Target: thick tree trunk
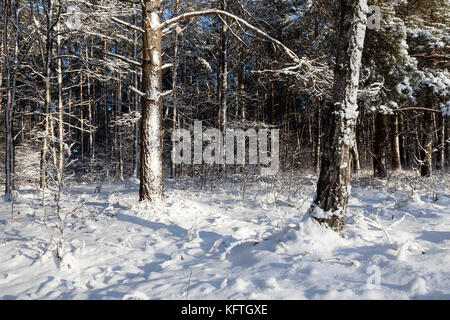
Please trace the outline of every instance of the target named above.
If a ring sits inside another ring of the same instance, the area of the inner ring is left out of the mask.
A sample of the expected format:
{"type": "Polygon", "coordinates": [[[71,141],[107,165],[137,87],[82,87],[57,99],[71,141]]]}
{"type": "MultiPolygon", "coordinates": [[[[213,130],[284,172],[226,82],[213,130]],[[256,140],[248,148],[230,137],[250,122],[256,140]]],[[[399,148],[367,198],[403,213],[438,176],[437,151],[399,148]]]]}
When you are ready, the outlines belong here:
{"type": "Polygon", "coordinates": [[[351,151],[355,143],[355,131],[358,115],[357,94],[358,94],[362,52],[364,43],[367,19],[367,0],[340,0],[340,25],[336,66],[333,93],[333,104],[327,112],[327,118],[325,132],[323,153],[321,159],[321,167],[316,196],[313,206],[310,211],[311,216],[320,222],[325,223],[334,230],[339,232],[343,229],[346,210],[351,189],[350,183],[351,177],[351,151]]]}
{"type": "Polygon", "coordinates": [[[161,51],[162,31],[158,27],[160,23],[161,7],[161,0],[144,0],[142,9],[143,15],[143,28],[145,31],[143,38],[142,92],[146,95],[142,97],[142,114],[140,136],[140,201],[150,201],[163,200],[164,194],[162,156],[162,96],[161,92],[162,88],[162,56],[161,51]]]}
{"type": "Polygon", "coordinates": [[[391,151],[392,155],[391,162],[391,170],[395,172],[395,171],[399,171],[402,169],[401,164],[400,150],[399,129],[398,118],[398,114],[395,114],[390,117],[391,131],[391,136],[390,134],[391,142],[391,151]]]}
{"type": "Polygon", "coordinates": [[[374,148],[374,156],[373,160],[374,164],[374,176],[378,178],[384,178],[387,176],[386,163],[386,149],[387,127],[387,116],[384,114],[378,112],[376,115],[375,126],[375,134],[374,141],[375,139],[374,148]]]}

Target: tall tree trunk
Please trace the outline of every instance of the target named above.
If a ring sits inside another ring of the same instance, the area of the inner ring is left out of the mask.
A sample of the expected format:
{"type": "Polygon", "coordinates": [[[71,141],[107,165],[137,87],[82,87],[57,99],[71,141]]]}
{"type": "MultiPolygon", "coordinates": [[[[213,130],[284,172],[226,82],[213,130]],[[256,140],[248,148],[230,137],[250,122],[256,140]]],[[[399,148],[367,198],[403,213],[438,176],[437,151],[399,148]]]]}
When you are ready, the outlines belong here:
{"type": "MultiPolygon", "coordinates": [[[[124,180],[124,173],[123,152],[122,131],[121,127],[117,125],[117,121],[116,124],[117,131],[116,133],[118,137],[118,150],[117,154],[118,158],[118,176],[119,180],[124,180]]],[[[118,85],[116,99],[116,121],[122,114],[122,83],[120,78],[119,76],[118,85]]]]}
{"type": "MultiPolygon", "coordinates": [[[[95,97],[92,97],[91,86],[91,79],[89,75],[87,75],[87,86],[88,108],[88,119],[89,125],[93,126],[93,111],[92,104],[95,97]]],[[[95,147],[94,130],[90,129],[89,132],[89,142],[90,168],[91,172],[93,171],[93,167],[95,158],[95,147]]],[[[86,44],[86,59],[89,60],[89,50],[87,43],[86,44]]]]}
{"type": "Polygon", "coordinates": [[[242,60],[244,56],[243,50],[243,46],[241,44],[240,46],[240,52],[239,67],[237,80],[238,82],[238,101],[237,106],[238,110],[240,109],[241,120],[243,124],[244,123],[246,119],[246,114],[244,98],[245,87],[244,78],[245,66],[243,61],[242,60]]]}
{"type": "Polygon", "coordinates": [[[322,132],[321,123],[321,108],[322,100],[318,100],[316,103],[316,124],[315,129],[316,127],[315,138],[315,143],[314,160],[314,164],[315,172],[319,173],[320,169],[320,161],[321,141],[321,136],[322,132]]]}
{"type": "Polygon", "coordinates": [[[391,162],[391,170],[395,172],[395,171],[399,171],[403,168],[401,166],[400,147],[399,132],[398,115],[396,112],[395,114],[390,116],[390,120],[391,130],[390,134],[391,142],[391,151],[392,155],[391,162]]]}
{"type": "MultiPolygon", "coordinates": [[[[178,66],[179,61],[178,58],[178,32],[175,27],[175,29],[173,32],[174,39],[173,48],[173,61],[174,67],[173,65],[172,82],[172,91],[173,89],[172,98],[173,99],[172,122],[173,130],[176,130],[178,127],[178,116],[177,112],[178,98],[177,90],[178,66]]],[[[178,4],[177,0],[173,0],[172,9],[172,16],[175,17],[178,11],[178,4]]],[[[171,174],[172,178],[176,178],[176,164],[172,161],[171,174]]],[[[172,151],[175,147],[175,140],[172,143],[172,151]]]]}
{"type": "Polygon", "coordinates": [[[315,200],[309,214],[321,223],[325,223],[338,233],[343,229],[346,210],[350,193],[351,167],[351,150],[355,143],[355,131],[358,115],[357,95],[358,93],[362,51],[363,51],[367,19],[367,0],[340,0],[340,24],[333,94],[333,104],[327,112],[327,118],[324,141],[324,146],[321,161],[321,167],[315,200]]]}
{"type": "MultiPolygon", "coordinates": [[[[62,64],[62,60],[58,58],[57,65],[58,87],[58,106],[57,110],[58,114],[58,154],[57,177],[58,185],[61,186],[63,181],[64,171],[64,131],[63,116],[64,112],[63,103],[63,83],[62,64]]],[[[59,57],[62,54],[61,49],[61,44],[60,25],[58,21],[57,28],[58,33],[57,38],[57,53],[59,57]]]]}
{"type": "Polygon", "coordinates": [[[357,139],[355,139],[355,143],[353,148],[351,149],[352,161],[352,169],[353,173],[358,173],[360,170],[361,169],[360,164],[360,159],[358,145],[357,139]]]}
{"type": "Polygon", "coordinates": [[[402,167],[406,168],[407,166],[406,147],[406,143],[407,139],[405,138],[403,134],[399,134],[401,133],[405,130],[405,126],[402,114],[397,114],[398,120],[398,128],[399,136],[398,134],[399,140],[399,150],[401,166],[402,167]]]}
{"type": "Polygon", "coordinates": [[[160,23],[161,5],[161,0],[144,0],[142,11],[143,17],[142,21],[145,32],[143,38],[142,92],[146,95],[142,97],[142,109],[140,149],[140,201],[155,201],[164,198],[162,155],[162,67],[161,40],[162,42],[162,31],[157,27],[160,23]]]}
{"type": "MultiPolygon", "coordinates": [[[[221,27],[221,42],[220,65],[220,83],[219,100],[220,108],[221,126],[224,133],[226,131],[227,121],[227,100],[228,78],[228,37],[227,33],[228,29],[226,22],[226,18],[223,18],[225,22],[222,22],[221,27]]],[[[228,9],[227,5],[228,0],[221,0],[221,10],[225,11],[228,9]]]]}
{"type": "MultiPolygon", "coordinates": [[[[51,24],[53,24],[53,17],[52,13],[53,9],[52,1],[49,1],[49,9],[48,7],[49,17],[47,27],[45,59],[44,63],[45,87],[45,93],[44,112],[45,116],[44,125],[44,133],[45,137],[43,137],[41,149],[40,174],[40,186],[43,190],[47,184],[47,162],[49,158],[49,149],[50,145],[48,137],[53,136],[52,131],[53,121],[51,120],[50,113],[52,104],[51,87],[51,65],[53,45],[53,32],[51,24]]],[[[56,161],[55,157],[53,157],[53,161],[56,161]]]]}
{"type": "Polygon", "coordinates": [[[4,67],[6,71],[6,92],[5,123],[6,134],[5,145],[5,195],[10,195],[13,188],[13,159],[12,155],[14,154],[13,150],[14,146],[13,141],[12,124],[13,102],[13,94],[11,69],[8,48],[8,11],[10,8],[9,1],[4,1],[3,41],[4,67]]]}
{"type": "Polygon", "coordinates": [[[375,139],[374,148],[374,176],[378,178],[384,178],[387,176],[386,163],[386,149],[387,127],[387,115],[378,112],[376,115],[375,124],[375,134],[374,141],[375,139]]]}
{"type": "MultiPolygon", "coordinates": [[[[139,177],[139,163],[140,145],[139,140],[140,136],[139,131],[140,123],[141,122],[137,121],[135,127],[135,149],[134,172],[133,176],[139,177]]],[[[138,58],[138,31],[136,30],[134,31],[133,50],[133,57],[136,62],[138,58]]],[[[139,112],[139,97],[137,93],[134,93],[134,100],[136,116],[139,112]]],[[[134,74],[134,87],[137,89],[139,86],[139,78],[137,70],[134,74]]],[[[134,14],[134,25],[138,26],[138,16],[136,12],[134,14]]]]}
{"type": "MultiPolygon", "coordinates": [[[[0,114],[2,113],[3,107],[4,84],[4,82],[5,62],[3,59],[0,64],[0,114]]],[[[0,51],[1,52],[4,54],[4,43],[5,39],[4,38],[4,30],[3,30],[5,25],[3,25],[1,30],[1,34],[0,51]]],[[[4,22],[5,24],[5,20],[4,18],[4,22]]]]}
{"type": "MultiPolygon", "coordinates": [[[[228,103],[227,99],[228,87],[228,31],[227,20],[224,16],[221,26],[221,42],[220,65],[220,75],[219,106],[220,110],[219,110],[221,123],[219,123],[223,133],[225,133],[227,129],[227,107],[228,103]]],[[[221,0],[221,10],[226,11],[228,10],[228,0],[221,0]]],[[[222,167],[222,172],[223,176],[226,176],[226,166],[225,161],[222,167]]],[[[225,147],[221,152],[224,154],[221,156],[225,157],[225,147]]]]}
{"type": "Polygon", "coordinates": [[[83,75],[81,71],[80,73],[79,85],[80,105],[80,134],[81,156],[81,163],[84,164],[84,154],[85,150],[84,141],[84,115],[83,104],[84,100],[83,93],[83,75]]]}
{"type": "MultiPolygon", "coordinates": [[[[16,107],[17,78],[17,72],[14,72],[12,79],[11,105],[9,112],[10,130],[10,138],[9,142],[10,146],[9,150],[10,152],[10,161],[11,185],[12,189],[16,189],[15,180],[15,148],[14,125],[14,111],[16,107]]],[[[15,29],[14,46],[14,66],[17,70],[19,63],[19,0],[16,0],[14,6],[15,29]]]]}
{"type": "Polygon", "coordinates": [[[436,168],[439,170],[443,169],[445,165],[445,127],[446,121],[445,123],[445,118],[442,114],[437,116],[437,121],[438,145],[437,147],[438,151],[437,150],[436,168]]]}
{"type": "Polygon", "coordinates": [[[444,119],[445,123],[445,130],[444,149],[446,161],[445,159],[445,165],[448,166],[450,165],[450,121],[449,117],[445,117],[444,119]]]}
{"type": "MultiPolygon", "coordinates": [[[[421,166],[420,168],[422,176],[427,177],[431,176],[432,166],[432,157],[433,139],[432,116],[432,112],[428,111],[424,111],[423,126],[423,130],[422,141],[420,149],[421,161],[421,166]]],[[[426,107],[431,108],[431,105],[426,107]]]]}

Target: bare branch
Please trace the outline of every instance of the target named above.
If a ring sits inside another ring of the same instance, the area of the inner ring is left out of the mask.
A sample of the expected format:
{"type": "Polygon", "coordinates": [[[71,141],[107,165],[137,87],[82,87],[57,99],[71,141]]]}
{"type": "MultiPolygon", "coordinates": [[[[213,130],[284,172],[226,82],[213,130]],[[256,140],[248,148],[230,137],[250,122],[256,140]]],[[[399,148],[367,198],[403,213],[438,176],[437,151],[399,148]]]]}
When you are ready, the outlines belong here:
{"type": "Polygon", "coordinates": [[[427,111],[437,113],[444,113],[440,110],[432,109],[421,107],[410,107],[408,108],[404,108],[393,110],[393,112],[399,112],[411,110],[416,110],[427,111]]]}
{"type": "Polygon", "coordinates": [[[142,33],[146,32],[141,28],[139,27],[126,22],[114,17],[111,17],[111,21],[112,20],[115,22],[125,26],[132,29],[140,32],[142,33]]]}
{"type": "Polygon", "coordinates": [[[144,93],[141,91],[131,86],[130,85],[130,89],[137,94],[142,97],[146,96],[145,93],[144,93]]]}
{"type": "Polygon", "coordinates": [[[243,19],[236,16],[228,12],[220,10],[206,10],[204,11],[197,11],[186,13],[165,21],[158,26],[158,29],[164,29],[169,26],[183,20],[195,17],[213,15],[225,16],[234,20],[238,23],[244,25],[248,29],[252,30],[256,34],[267,39],[272,42],[277,46],[292,60],[297,64],[300,63],[300,59],[298,57],[294,52],[279,41],[275,39],[260,29],[252,25],[243,19]]]}
{"type": "Polygon", "coordinates": [[[106,51],[104,51],[104,53],[110,56],[114,57],[131,64],[138,67],[141,67],[141,63],[138,62],[123,56],[119,55],[106,51]]]}

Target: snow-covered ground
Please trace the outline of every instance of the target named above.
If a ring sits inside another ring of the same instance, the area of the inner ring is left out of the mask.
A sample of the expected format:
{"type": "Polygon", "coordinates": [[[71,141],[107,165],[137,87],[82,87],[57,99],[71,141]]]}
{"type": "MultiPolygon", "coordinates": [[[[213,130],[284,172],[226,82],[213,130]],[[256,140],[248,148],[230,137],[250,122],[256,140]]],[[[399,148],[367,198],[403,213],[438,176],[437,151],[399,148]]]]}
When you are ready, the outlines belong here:
{"type": "Polygon", "coordinates": [[[67,188],[63,209],[69,216],[64,233],[67,249],[62,262],[55,258],[50,239],[52,233],[56,239],[59,233],[51,227],[53,209],[49,206],[45,213],[40,206],[40,193],[32,188],[20,190],[11,221],[11,204],[0,199],[0,299],[386,299],[450,299],[450,192],[448,175],[417,180],[417,192],[411,196],[411,191],[416,183],[412,175],[393,177],[387,182],[375,181],[366,174],[355,178],[344,234],[340,236],[303,217],[312,200],[316,179],[312,174],[295,177],[284,176],[276,181],[248,181],[243,201],[240,182],[209,181],[201,188],[197,181],[166,181],[166,202],[158,205],[138,204],[138,185],[136,180],[103,183],[101,193],[95,193],[96,184],[75,184],[67,188]]]}

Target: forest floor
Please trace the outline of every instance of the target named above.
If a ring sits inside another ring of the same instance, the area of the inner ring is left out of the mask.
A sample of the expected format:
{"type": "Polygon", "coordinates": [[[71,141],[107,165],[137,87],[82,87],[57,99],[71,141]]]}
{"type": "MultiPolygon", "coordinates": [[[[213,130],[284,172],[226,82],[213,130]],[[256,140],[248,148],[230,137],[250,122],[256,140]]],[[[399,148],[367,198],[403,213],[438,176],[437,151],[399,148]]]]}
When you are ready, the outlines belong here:
{"type": "Polygon", "coordinates": [[[0,299],[450,299],[450,174],[438,174],[429,179],[416,178],[409,172],[393,176],[387,181],[374,180],[368,172],[355,177],[344,233],[340,236],[304,217],[314,195],[316,176],[306,174],[295,177],[285,175],[272,181],[253,181],[246,184],[245,198],[242,197],[242,184],[231,180],[206,182],[202,187],[197,180],[166,180],[166,202],[153,205],[138,204],[138,184],[136,180],[105,182],[100,192],[96,192],[96,184],[74,184],[66,188],[62,210],[69,214],[64,229],[64,240],[67,250],[61,262],[56,257],[51,238],[58,239],[60,233],[51,225],[54,221],[54,208],[50,203],[45,211],[40,206],[40,192],[30,187],[22,189],[17,196],[11,218],[11,203],[0,199],[0,299]]]}

